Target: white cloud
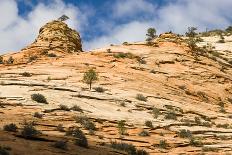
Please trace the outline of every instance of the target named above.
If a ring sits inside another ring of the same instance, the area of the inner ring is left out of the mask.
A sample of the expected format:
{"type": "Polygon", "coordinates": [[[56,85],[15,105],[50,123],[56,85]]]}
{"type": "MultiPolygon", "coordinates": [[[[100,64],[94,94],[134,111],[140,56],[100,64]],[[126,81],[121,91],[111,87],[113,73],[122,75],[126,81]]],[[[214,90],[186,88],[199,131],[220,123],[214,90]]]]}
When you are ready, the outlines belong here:
{"type": "Polygon", "coordinates": [[[59,17],[63,14],[65,14],[71,18],[71,20],[68,20],[67,23],[70,27],[77,29],[82,32],[82,28],[85,27],[84,24],[87,24],[87,16],[81,13],[79,9],[73,5],[67,4],[60,0],[52,0],[47,6],[43,3],[39,3],[38,5],[34,7],[32,11],[28,13],[26,17],[21,17],[18,13],[18,9],[16,0],[0,0],[0,12],[2,16],[0,27],[0,53],[11,51],[15,51],[19,50],[34,41],[34,40],[38,34],[39,28],[47,22],[53,19],[57,19],[59,17]]]}
{"type": "Polygon", "coordinates": [[[123,18],[129,16],[133,16],[140,13],[154,13],[155,9],[155,7],[154,5],[150,3],[145,0],[117,0],[115,4],[111,6],[113,6],[113,13],[114,17],[118,17],[123,18]]]}
{"type": "Polygon", "coordinates": [[[103,47],[110,44],[117,44],[125,42],[129,42],[142,41],[145,39],[145,36],[147,28],[151,27],[152,24],[150,23],[134,21],[126,24],[116,26],[108,35],[103,35],[105,36],[95,38],[88,42],[84,43],[84,48],[87,49],[91,49],[103,47]]]}
{"type": "Polygon", "coordinates": [[[130,21],[126,24],[120,25],[116,25],[112,27],[110,32],[105,35],[95,38],[90,41],[86,43],[88,49],[96,48],[104,46],[108,44],[120,43],[126,41],[139,41],[145,39],[146,29],[149,27],[155,27],[159,33],[168,31],[172,30],[173,32],[180,33],[184,33],[187,29],[187,27],[192,26],[198,27],[199,31],[203,31],[207,28],[224,28],[232,23],[232,18],[231,16],[232,12],[232,0],[178,0],[167,1],[166,0],[167,4],[163,6],[158,8],[152,4],[147,0],[119,0],[111,6],[116,6],[113,10],[113,18],[117,19],[130,16],[134,16],[142,13],[151,14],[152,19],[144,20],[136,20],[130,21]]]}

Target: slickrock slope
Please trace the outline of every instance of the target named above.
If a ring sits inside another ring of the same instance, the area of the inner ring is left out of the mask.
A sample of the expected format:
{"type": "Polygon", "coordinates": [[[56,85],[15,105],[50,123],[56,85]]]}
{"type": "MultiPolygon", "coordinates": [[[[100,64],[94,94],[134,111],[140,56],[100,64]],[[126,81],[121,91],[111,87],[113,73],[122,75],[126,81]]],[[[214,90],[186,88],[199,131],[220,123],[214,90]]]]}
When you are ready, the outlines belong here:
{"type": "Polygon", "coordinates": [[[197,61],[188,51],[187,46],[164,37],[162,41],[158,41],[158,46],[149,46],[144,43],[133,43],[125,45],[110,46],[89,52],[73,53],[60,57],[42,57],[30,64],[14,65],[9,66],[1,65],[0,75],[0,99],[1,103],[0,114],[0,127],[13,122],[22,129],[24,120],[34,121],[37,129],[43,133],[40,140],[27,140],[19,136],[21,132],[12,133],[1,131],[0,145],[12,147],[10,152],[21,154],[33,151],[34,154],[98,154],[126,154],[120,151],[114,150],[109,147],[111,141],[117,141],[131,144],[152,154],[218,154],[232,153],[232,66],[219,58],[213,59],[209,56],[199,56],[197,61]],[[65,131],[75,126],[79,127],[85,133],[90,144],[90,148],[82,148],[74,145],[73,138],[56,129],[59,124],[63,125],[65,131]],[[83,73],[90,68],[94,68],[98,72],[99,80],[92,86],[96,89],[89,91],[88,86],[82,83],[83,73]],[[75,119],[86,115],[96,126],[96,130],[93,135],[92,130],[87,130],[85,126],[75,119]],[[68,140],[68,150],[61,151],[51,145],[58,140],[68,140]],[[31,99],[31,94],[41,93],[47,98],[48,104],[37,103],[31,99]],[[117,123],[120,119],[126,121],[127,134],[122,136],[118,132],[117,123]],[[77,104],[83,111],[68,110],[59,105],[65,105],[70,108],[77,104]],[[41,119],[33,117],[35,111],[44,115],[41,119]],[[151,121],[153,128],[145,125],[145,121],[151,121]],[[105,91],[97,91],[96,87],[102,87],[105,91]],[[23,76],[25,72],[29,72],[31,76],[23,76]],[[143,95],[138,99],[138,93],[143,95]],[[140,136],[143,130],[147,131],[140,136]]]}

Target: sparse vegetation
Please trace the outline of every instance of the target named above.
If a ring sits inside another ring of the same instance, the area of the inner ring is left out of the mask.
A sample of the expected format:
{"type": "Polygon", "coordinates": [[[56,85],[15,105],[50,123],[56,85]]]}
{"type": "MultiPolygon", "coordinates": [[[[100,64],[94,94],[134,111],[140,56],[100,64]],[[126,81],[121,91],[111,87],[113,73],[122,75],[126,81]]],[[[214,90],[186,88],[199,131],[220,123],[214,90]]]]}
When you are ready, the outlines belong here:
{"type": "Polygon", "coordinates": [[[37,130],[34,126],[34,123],[32,122],[28,123],[26,122],[22,130],[21,134],[24,138],[28,138],[28,139],[37,137],[37,136],[41,134],[41,132],[37,130]]]}
{"type": "Polygon", "coordinates": [[[191,146],[199,147],[203,145],[203,143],[199,140],[195,139],[197,138],[191,137],[189,143],[191,146]]]}
{"type": "Polygon", "coordinates": [[[180,130],[179,134],[178,132],[179,137],[184,138],[191,138],[192,136],[191,132],[189,130],[183,129],[181,130],[180,130]]]}
{"type": "Polygon", "coordinates": [[[154,118],[158,118],[158,117],[160,114],[160,110],[157,108],[153,108],[152,113],[154,117],[154,118]]]}
{"type": "Polygon", "coordinates": [[[165,119],[169,119],[176,120],[177,118],[176,113],[174,111],[170,111],[165,115],[165,119]]]}
{"type": "Polygon", "coordinates": [[[89,69],[89,70],[85,72],[83,78],[83,82],[89,85],[89,89],[91,90],[93,82],[97,81],[98,79],[98,75],[94,69],[89,69]]]}
{"type": "Polygon", "coordinates": [[[57,130],[61,132],[65,132],[64,128],[62,124],[58,124],[57,129],[57,130]]]}
{"type": "Polygon", "coordinates": [[[147,100],[147,98],[142,94],[137,94],[136,97],[136,99],[142,101],[146,102],[147,100]]]}
{"type": "Polygon", "coordinates": [[[70,109],[67,105],[61,104],[60,103],[59,108],[60,110],[69,111],[70,111],[70,109]]]}
{"type": "Polygon", "coordinates": [[[165,149],[168,147],[167,141],[165,140],[160,140],[159,145],[160,148],[165,149]]]}
{"type": "Polygon", "coordinates": [[[62,149],[63,150],[67,150],[67,141],[64,141],[63,140],[55,142],[53,146],[56,148],[62,149]]]}
{"type": "Polygon", "coordinates": [[[146,121],[145,123],[145,127],[146,126],[150,128],[153,128],[153,125],[151,121],[146,121]]]}
{"type": "Polygon", "coordinates": [[[93,89],[97,92],[103,93],[105,90],[104,88],[100,87],[96,87],[93,89]]]}
{"type": "Polygon", "coordinates": [[[120,120],[122,121],[118,121],[117,127],[120,135],[126,135],[127,133],[125,125],[126,125],[125,122],[127,121],[123,120],[120,120]]]}
{"type": "Polygon", "coordinates": [[[149,42],[156,38],[157,37],[156,33],[156,29],[154,28],[148,28],[147,31],[147,35],[146,33],[147,38],[146,41],[149,42]]]}
{"type": "Polygon", "coordinates": [[[96,126],[95,125],[90,119],[85,116],[79,116],[77,117],[76,118],[76,122],[81,124],[85,129],[90,130],[94,130],[92,131],[96,130],[96,126]]]}
{"type": "Polygon", "coordinates": [[[4,62],[3,58],[4,57],[0,56],[0,64],[3,64],[4,62]]]}
{"type": "Polygon", "coordinates": [[[50,57],[56,57],[58,56],[54,53],[48,53],[47,56],[50,57]]]}
{"type": "Polygon", "coordinates": [[[67,136],[72,136],[76,138],[75,140],[75,144],[79,146],[87,148],[88,146],[88,142],[86,137],[84,133],[78,128],[74,127],[74,128],[68,130],[66,133],[67,136]]]}
{"type": "Polygon", "coordinates": [[[25,77],[31,77],[32,75],[28,72],[24,72],[22,73],[19,74],[25,77]]]}
{"type": "Polygon", "coordinates": [[[17,126],[17,125],[13,123],[9,123],[11,124],[6,125],[3,127],[4,131],[15,132],[17,132],[18,127],[17,126]]]}
{"type": "Polygon", "coordinates": [[[125,53],[122,52],[112,55],[116,58],[125,58],[134,59],[136,56],[131,53],[125,53]]]}
{"type": "Polygon", "coordinates": [[[74,111],[77,111],[82,113],[83,111],[80,106],[75,105],[70,108],[70,109],[74,111]]]}
{"type": "Polygon", "coordinates": [[[31,99],[39,103],[43,103],[48,104],[47,100],[44,95],[37,93],[38,94],[33,94],[31,95],[31,99]]]}
{"type": "Polygon", "coordinates": [[[144,150],[140,150],[136,149],[136,148],[133,144],[129,144],[121,142],[111,141],[111,145],[110,145],[112,148],[126,152],[128,155],[146,155],[150,154],[148,153],[144,150]]]}
{"type": "Polygon", "coordinates": [[[204,146],[202,149],[203,152],[218,152],[219,149],[217,148],[212,147],[208,147],[204,146]]]}
{"type": "Polygon", "coordinates": [[[150,136],[149,132],[145,130],[142,130],[139,134],[139,136],[145,137],[146,136],[150,136]]]}
{"type": "Polygon", "coordinates": [[[35,112],[34,115],[34,117],[39,118],[41,119],[43,116],[43,114],[38,113],[40,112],[35,112]]]}

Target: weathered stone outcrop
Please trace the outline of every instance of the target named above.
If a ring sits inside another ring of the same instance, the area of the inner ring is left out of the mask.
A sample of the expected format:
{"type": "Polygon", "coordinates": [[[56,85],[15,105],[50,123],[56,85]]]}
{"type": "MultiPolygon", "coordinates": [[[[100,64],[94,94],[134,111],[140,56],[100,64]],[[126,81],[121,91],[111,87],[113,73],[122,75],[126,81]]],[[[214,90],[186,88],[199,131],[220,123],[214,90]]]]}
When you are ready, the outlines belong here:
{"type": "Polygon", "coordinates": [[[48,50],[66,52],[70,53],[75,52],[82,51],[82,47],[81,40],[80,36],[78,32],[68,27],[68,25],[61,21],[54,20],[54,21],[49,22],[42,27],[40,28],[38,37],[36,39],[33,43],[24,49],[23,50],[33,49],[36,48],[48,50]]]}

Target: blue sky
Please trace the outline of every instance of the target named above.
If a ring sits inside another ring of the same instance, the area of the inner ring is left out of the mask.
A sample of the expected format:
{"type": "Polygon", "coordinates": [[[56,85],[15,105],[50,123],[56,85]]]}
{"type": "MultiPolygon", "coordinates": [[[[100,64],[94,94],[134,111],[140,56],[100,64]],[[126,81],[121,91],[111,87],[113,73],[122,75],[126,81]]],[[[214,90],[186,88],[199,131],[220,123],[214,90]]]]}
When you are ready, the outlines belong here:
{"type": "Polygon", "coordinates": [[[196,26],[201,32],[207,28],[211,29],[216,28],[225,28],[231,24],[232,18],[232,0],[147,0],[0,0],[0,11],[2,16],[2,20],[0,26],[0,53],[7,51],[17,51],[34,41],[38,33],[39,28],[52,19],[56,19],[63,14],[67,14],[70,18],[66,23],[71,27],[79,31],[82,37],[84,49],[88,50],[109,45],[110,44],[119,44],[125,41],[132,42],[145,40],[146,29],[150,27],[155,27],[159,33],[172,30],[177,33],[184,33],[189,26],[196,26]]]}

